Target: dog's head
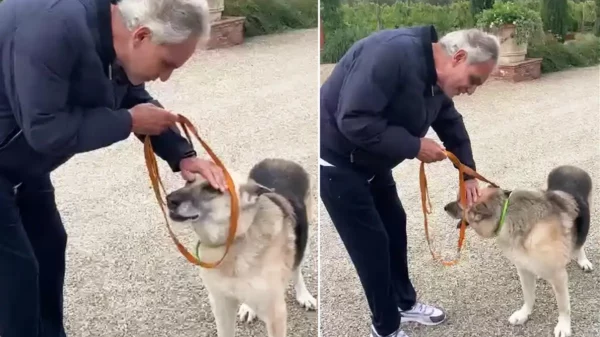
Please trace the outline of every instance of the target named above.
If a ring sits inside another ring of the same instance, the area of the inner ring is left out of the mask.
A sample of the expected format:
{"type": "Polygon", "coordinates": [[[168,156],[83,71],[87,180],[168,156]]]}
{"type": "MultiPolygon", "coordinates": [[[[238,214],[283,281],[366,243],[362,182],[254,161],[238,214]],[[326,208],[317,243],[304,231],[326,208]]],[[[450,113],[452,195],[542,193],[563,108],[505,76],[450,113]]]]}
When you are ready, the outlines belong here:
{"type": "MultiPolygon", "coordinates": [[[[493,237],[495,232],[498,227],[502,212],[503,203],[507,199],[511,192],[510,191],[488,185],[488,186],[480,190],[481,195],[476,202],[466,209],[466,216],[465,221],[467,226],[473,229],[476,233],[482,237],[487,238],[493,237]]],[[[444,206],[444,211],[453,218],[460,220],[463,218],[463,207],[459,201],[452,201],[444,206]]],[[[460,221],[456,227],[460,228],[460,221]]]]}
{"type": "MultiPolygon", "coordinates": [[[[202,243],[215,246],[225,244],[228,234],[230,224],[231,204],[231,198],[229,190],[222,192],[214,187],[206,180],[198,175],[195,181],[186,183],[183,187],[175,190],[166,196],[170,219],[174,222],[181,223],[185,222],[190,223],[202,243]]],[[[246,231],[247,227],[256,211],[256,203],[261,195],[272,190],[247,179],[241,179],[239,175],[231,174],[234,182],[239,203],[239,221],[236,236],[242,235],[246,231]],[[246,221],[249,216],[250,220],[246,221]]]]}

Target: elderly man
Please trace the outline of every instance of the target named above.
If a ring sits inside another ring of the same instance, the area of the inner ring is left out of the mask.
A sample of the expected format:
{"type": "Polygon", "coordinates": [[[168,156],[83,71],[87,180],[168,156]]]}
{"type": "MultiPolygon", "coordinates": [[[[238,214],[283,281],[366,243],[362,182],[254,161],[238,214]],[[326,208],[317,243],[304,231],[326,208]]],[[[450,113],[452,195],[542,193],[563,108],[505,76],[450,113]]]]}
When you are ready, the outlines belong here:
{"type": "Polygon", "coordinates": [[[3,0],[0,6],[0,337],[49,337],[66,336],[63,324],[63,288],[65,269],[65,250],[67,238],[56,204],[50,173],[75,155],[102,148],[126,139],[133,133],[139,137],[150,134],[156,154],[167,162],[174,172],[180,172],[188,181],[198,173],[210,181],[214,187],[224,190],[226,185],[221,170],[212,162],[198,158],[188,142],[177,131],[175,114],[165,110],[145,91],[144,82],[158,79],[165,81],[191,57],[198,43],[205,41],[210,31],[208,7],[205,0],[122,0],[117,3],[106,0],[3,0]]]}
{"type": "MultiPolygon", "coordinates": [[[[407,268],[406,214],[400,201],[391,170],[405,160],[415,158],[428,163],[443,160],[446,156],[442,146],[425,136],[430,126],[437,133],[447,149],[455,154],[466,165],[475,169],[470,140],[461,116],[454,107],[452,97],[463,93],[472,94],[478,86],[485,82],[497,63],[499,51],[498,39],[479,30],[465,30],[453,32],[438,40],[434,27],[426,26],[379,31],[358,42],[348,50],[321,88],[320,191],[321,198],[353,262],[364,290],[372,315],[371,336],[407,336],[399,327],[401,321],[415,321],[427,325],[436,325],[445,320],[445,313],[439,308],[418,302],[407,268]]],[[[469,179],[467,185],[469,203],[478,196],[478,187],[476,179],[469,179]]]]}

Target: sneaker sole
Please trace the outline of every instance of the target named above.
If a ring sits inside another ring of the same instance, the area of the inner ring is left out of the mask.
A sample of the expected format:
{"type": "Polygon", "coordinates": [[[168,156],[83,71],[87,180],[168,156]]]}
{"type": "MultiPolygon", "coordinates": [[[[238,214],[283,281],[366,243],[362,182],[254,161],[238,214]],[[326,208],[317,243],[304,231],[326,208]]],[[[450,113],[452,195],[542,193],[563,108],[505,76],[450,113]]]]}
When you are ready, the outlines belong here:
{"type": "Polygon", "coordinates": [[[435,326],[445,322],[446,318],[446,316],[441,320],[439,322],[435,322],[418,317],[411,317],[401,316],[401,323],[415,322],[428,326],[435,326]]]}

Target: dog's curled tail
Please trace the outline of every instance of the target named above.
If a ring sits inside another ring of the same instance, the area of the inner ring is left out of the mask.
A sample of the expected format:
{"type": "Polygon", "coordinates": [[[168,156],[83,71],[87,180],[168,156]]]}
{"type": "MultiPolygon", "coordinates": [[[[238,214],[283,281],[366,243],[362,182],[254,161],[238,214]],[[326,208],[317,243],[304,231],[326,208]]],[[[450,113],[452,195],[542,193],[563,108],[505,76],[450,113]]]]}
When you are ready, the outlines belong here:
{"type": "Polygon", "coordinates": [[[548,201],[556,208],[562,213],[566,213],[570,218],[574,219],[578,217],[579,213],[579,204],[573,196],[566,192],[557,190],[551,191],[546,191],[548,201]]]}

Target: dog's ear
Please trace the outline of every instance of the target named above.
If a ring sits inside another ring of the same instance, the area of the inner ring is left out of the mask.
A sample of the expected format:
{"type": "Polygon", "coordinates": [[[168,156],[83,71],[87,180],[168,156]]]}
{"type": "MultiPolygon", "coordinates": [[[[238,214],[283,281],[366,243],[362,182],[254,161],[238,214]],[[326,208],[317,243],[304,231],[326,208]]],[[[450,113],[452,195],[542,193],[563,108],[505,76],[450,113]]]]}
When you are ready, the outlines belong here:
{"type": "Polygon", "coordinates": [[[252,180],[249,180],[248,182],[240,186],[239,189],[240,204],[243,205],[254,204],[262,194],[273,192],[275,191],[263,185],[259,184],[252,180]]]}

